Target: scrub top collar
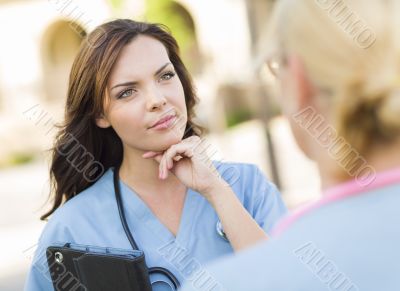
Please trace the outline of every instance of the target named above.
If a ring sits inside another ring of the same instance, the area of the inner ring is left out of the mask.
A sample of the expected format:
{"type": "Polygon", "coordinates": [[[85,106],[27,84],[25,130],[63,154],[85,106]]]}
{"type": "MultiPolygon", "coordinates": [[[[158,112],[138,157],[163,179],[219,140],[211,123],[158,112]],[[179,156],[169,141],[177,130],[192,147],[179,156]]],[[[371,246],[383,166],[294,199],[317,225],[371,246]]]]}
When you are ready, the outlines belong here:
{"type": "MultiPolygon", "coordinates": [[[[201,195],[189,188],[188,188],[186,193],[178,231],[176,237],[174,235],[157,217],[148,206],[133,189],[128,186],[120,179],[121,194],[124,208],[130,210],[126,212],[128,224],[132,220],[139,220],[146,225],[148,229],[152,231],[155,236],[164,244],[173,241],[179,242],[180,246],[188,246],[190,243],[191,233],[198,216],[200,206],[199,199],[201,199],[201,195]],[[131,217],[133,212],[136,217],[131,217]]],[[[133,227],[131,230],[134,237],[135,237],[135,230],[133,227]]]]}
{"type": "Polygon", "coordinates": [[[272,232],[272,236],[278,236],[300,218],[318,208],[347,198],[368,193],[377,189],[390,186],[394,184],[400,183],[400,167],[378,173],[377,173],[371,183],[366,185],[362,185],[357,181],[355,179],[335,186],[324,191],[321,199],[316,202],[313,202],[305,206],[300,208],[277,224],[277,225],[272,232]]]}

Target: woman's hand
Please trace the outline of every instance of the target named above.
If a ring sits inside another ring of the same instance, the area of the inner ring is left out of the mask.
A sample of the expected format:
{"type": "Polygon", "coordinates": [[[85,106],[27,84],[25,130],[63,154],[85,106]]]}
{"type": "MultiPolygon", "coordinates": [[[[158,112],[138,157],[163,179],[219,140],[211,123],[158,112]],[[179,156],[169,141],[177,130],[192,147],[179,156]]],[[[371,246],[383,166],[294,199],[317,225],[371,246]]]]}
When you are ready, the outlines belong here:
{"type": "Polygon", "coordinates": [[[170,170],[183,183],[188,187],[193,189],[204,196],[209,202],[215,210],[220,219],[225,232],[232,246],[235,251],[241,250],[254,245],[256,243],[268,239],[265,233],[247,211],[243,206],[227,182],[220,177],[217,171],[205,152],[201,144],[201,139],[196,136],[192,136],[171,147],[164,152],[148,152],[143,155],[144,158],[154,158],[159,164],[159,173],[160,179],[166,179],[170,170]]]}
{"type": "Polygon", "coordinates": [[[202,194],[206,199],[210,199],[209,195],[214,192],[213,189],[222,185],[226,185],[226,183],[219,175],[216,169],[207,155],[201,143],[201,139],[197,136],[191,136],[172,146],[167,150],[163,152],[148,152],[143,155],[144,158],[154,158],[159,164],[159,175],[160,179],[167,179],[169,170],[186,186],[202,194]]]}

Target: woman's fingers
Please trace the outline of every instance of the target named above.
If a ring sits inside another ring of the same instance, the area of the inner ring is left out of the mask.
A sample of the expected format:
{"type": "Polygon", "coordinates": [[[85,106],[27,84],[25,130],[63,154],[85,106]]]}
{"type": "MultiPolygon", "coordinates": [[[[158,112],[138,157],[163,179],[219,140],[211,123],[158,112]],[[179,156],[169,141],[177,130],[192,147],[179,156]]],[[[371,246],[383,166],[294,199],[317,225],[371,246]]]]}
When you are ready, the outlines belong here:
{"type": "Polygon", "coordinates": [[[163,154],[162,152],[158,152],[150,151],[143,154],[142,157],[146,159],[152,158],[159,163],[159,176],[160,180],[162,178],[161,165],[162,160],[163,156],[163,154]]]}
{"type": "Polygon", "coordinates": [[[183,157],[179,155],[178,155],[174,157],[173,158],[174,161],[178,161],[182,159],[183,157]]]}
{"type": "Polygon", "coordinates": [[[188,158],[192,158],[194,154],[194,152],[191,144],[185,144],[181,143],[183,144],[178,144],[173,146],[169,149],[168,149],[164,155],[166,165],[167,165],[168,169],[170,169],[173,167],[174,161],[178,161],[184,157],[188,158]]]}
{"type": "Polygon", "coordinates": [[[159,169],[160,174],[159,172],[159,174],[161,179],[165,179],[168,175],[165,165],[165,152],[160,162],[159,169]]]}
{"type": "Polygon", "coordinates": [[[182,143],[181,144],[177,144],[172,146],[165,152],[164,153],[161,159],[159,166],[159,175],[160,179],[167,179],[169,170],[173,168],[174,161],[178,161],[182,159],[184,157],[191,158],[193,155],[193,151],[191,147],[191,145],[182,143]]]}
{"type": "Polygon", "coordinates": [[[162,157],[160,162],[159,165],[159,178],[162,179],[163,179],[163,174],[162,167],[163,157],[162,157]]]}
{"type": "Polygon", "coordinates": [[[174,165],[174,162],[179,162],[183,157],[189,158],[193,158],[195,149],[199,144],[200,138],[196,136],[193,136],[181,141],[179,144],[172,145],[168,150],[164,152],[160,152],[150,151],[142,155],[143,158],[154,158],[159,164],[159,179],[166,179],[168,176],[168,171],[172,169],[174,165]]]}
{"type": "Polygon", "coordinates": [[[150,151],[143,154],[142,157],[147,159],[152,158],[158,162],[159,164],[159,177],[160,179],[164,179],[168,176],[167,175],[168,170],[166,169],[167,167],[165,164],[165,158],[164,160],[165,154],[165,152],[158,152],[150,151]]]}

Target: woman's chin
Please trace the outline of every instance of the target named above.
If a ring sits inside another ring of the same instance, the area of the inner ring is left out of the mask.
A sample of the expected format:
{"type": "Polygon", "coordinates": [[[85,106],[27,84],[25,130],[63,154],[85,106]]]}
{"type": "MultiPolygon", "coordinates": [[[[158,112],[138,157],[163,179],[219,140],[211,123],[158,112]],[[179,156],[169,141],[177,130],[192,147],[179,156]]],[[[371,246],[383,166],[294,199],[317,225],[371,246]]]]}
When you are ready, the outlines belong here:
{"type": "Polygon", "coordinates": [[[163,138],[159,138],[156,144],[155,144],[151,147],[154,148],[152,151],[157,151],[159,152],[164,151],[168,149],[173,145],[180,143],[182,140],[183,139],[178,136],[168,136],[170,137],[163,138]]]}

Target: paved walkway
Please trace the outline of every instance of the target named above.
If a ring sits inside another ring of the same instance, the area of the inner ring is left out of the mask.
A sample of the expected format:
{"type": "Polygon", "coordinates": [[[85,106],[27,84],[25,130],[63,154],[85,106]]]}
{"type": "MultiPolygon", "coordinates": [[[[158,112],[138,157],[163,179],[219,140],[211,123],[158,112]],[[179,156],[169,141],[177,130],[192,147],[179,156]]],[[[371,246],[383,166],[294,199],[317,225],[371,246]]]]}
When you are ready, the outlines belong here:
{"type": "Polygon", "coordinates": [[[44,162],[37,162],[31,164],[0,171],[1,198],[0,209],[0,290],[10,291],[15,290],[22,290],[27,270],[30,264],[30,258],[32,255],[32,250],[45,223],[39,221],[39,217],[45,208],[41,210],[40,208],[46,200],[47,186],[47,167],[44,162]]]}

